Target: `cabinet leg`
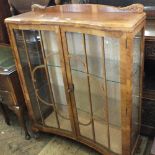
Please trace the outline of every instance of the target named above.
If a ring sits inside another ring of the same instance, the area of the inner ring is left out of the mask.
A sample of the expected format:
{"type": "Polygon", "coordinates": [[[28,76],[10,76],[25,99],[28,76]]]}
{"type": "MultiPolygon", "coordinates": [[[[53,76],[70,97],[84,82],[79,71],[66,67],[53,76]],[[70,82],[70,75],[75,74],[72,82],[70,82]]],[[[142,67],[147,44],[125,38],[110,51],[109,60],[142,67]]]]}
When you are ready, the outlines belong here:
{"type": "Polygon", "coordinates": [[[28,132],[25,132],[25,138],[26,140],[30,140],[31,138],[31,137],[28,132]]]}
{"type": "Polygon", "coordinates": [[[33,126],[31,126],[32,136],[34,139],[39,139],[40,135],[40,133],[38,129],[33,126]]]}
{"type": "Polygon", "coordinates": [[[19,122],[21,126],[24,130],[25,134],[25,139],[28,140],[31,138],[31,137],[28,131],[26,124],[26,120],[24,116],[23,109],[20,107],[18,107],[18,109],[17,113],[19,122]]]}
{"type": "Polygon", "coordinates": [[[38,132],[33,132],[33,135],[34,139],[39,139],[40,135],[40,133],[38,132]]]}
{"type": "Polygon", "coordinates": [[[0,102],[0,107],[2,111],[3,116],[7,125],[10,125],[10,121],[8,116],[7,113],[5,106],[0,102]]]}

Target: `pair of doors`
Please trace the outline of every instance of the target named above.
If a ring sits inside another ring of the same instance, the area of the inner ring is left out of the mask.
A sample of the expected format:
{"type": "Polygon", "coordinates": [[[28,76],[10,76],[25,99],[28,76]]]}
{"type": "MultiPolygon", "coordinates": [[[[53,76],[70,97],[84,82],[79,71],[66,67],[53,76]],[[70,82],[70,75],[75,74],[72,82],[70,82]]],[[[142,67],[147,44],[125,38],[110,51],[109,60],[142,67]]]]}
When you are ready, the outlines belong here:
{"type": "Polygon", "coordinates": [[[44,127],[73,138],[76,138],[85,143],[91,143],[101,147],[105,147],[117,153],[121,153],[121,118],[120,75],[120,40],[121,34],[89,29],[68,27],[50,26],[32,26],[27,25],[19,27],[13,27],[13,33],[17,51],[15,53],[20,71],[21,78],[24,86],[25,96],[27,100],[30,114],[32,116],[36,123],[44,127]]]}

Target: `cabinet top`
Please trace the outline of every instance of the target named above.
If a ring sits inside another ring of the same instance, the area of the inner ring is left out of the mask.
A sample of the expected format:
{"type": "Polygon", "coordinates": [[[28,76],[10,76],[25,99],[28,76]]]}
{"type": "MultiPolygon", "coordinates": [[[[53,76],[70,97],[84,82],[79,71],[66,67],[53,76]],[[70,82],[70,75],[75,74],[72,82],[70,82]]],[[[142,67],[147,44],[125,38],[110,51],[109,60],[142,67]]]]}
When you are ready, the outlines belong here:
{"type": "Polygon", "coordinates": [[[49,25],[47,24],[58,25],[76,26],[80,27],[93,28],[104,30],[108,30],[127,31],[133,31],[141,22],[145,20],[145,14],[143,11],[143,5],[139,4],[135,4],[125,7],[116,7],[104,5],[88,4],[69,4],[67,5],[59,5],[50,7],[46,7],[38,5],[33,5],[32,7],[32,11],[23,14],[8,18],[4,21],[7,23],[20,24],[18,25],[27,24],[39,24],[39,25],[43,24],[49,25]]]}

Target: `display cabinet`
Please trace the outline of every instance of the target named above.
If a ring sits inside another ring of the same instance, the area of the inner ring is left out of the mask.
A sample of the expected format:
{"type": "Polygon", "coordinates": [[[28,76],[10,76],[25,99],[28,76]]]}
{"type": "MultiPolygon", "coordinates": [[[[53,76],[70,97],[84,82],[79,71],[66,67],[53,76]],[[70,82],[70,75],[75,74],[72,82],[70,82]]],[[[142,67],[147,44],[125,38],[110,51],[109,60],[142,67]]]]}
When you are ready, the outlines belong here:
{"type": "Polygon", "coordinates": [[[123,8],[101,5],[90,5],[92,4],[82,5],[77,4],[75,5],[65,5],[45,8],[34,4],[31,12],[5,19],[8,30],[17,68],[24,93],[25,99],[32,122],[32,129],[53,133],[71,138],[87,145],[95,149],[102,154],[121,154],[126,155],[133,154],[138,143],[139,137],[142,87],[143,57],[145,14],[143,11],[143,6],[136,4],[123,8]]]}

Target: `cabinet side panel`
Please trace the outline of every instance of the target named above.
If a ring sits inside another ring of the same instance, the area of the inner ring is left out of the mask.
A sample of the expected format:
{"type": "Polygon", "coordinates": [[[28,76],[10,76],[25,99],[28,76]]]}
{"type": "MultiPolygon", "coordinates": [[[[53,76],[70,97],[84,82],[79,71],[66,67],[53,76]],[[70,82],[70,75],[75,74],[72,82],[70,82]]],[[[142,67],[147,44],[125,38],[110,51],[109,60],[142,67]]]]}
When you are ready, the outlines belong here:
{"type": "Polygon", "coordinates": [[[35,119],[39,119],[40,117],[39,109],[37,108],[36,103],[37,103],[34,93],[33,83],[32,82],[30,70],[28,64],[28,62],[25,50],[24,43],[22,35],[22,31],[20,30],[14,30],[14,35],[16,40],[16,44],[18,51],[19,59],[22,69],[22,70],[26,84],[26,85],[29,95],[33,110],[35,115],[35,119]]]}
{"type": "Polygon", "coordinates": [[[141,49],[142,33],[141,31],[134,37],[133,44],[133,80],[132,78],[133,84],[132,101],[132,136],[132,148],[133,148],[135,144],[139,134],[140,118],[140,114],[141,104],[140,106],[141,100],[141,91],[140,93],[141,87],[141,80],[140,82],[141,76],[141,67],[142,69],[141,60],[141,49]]]}

